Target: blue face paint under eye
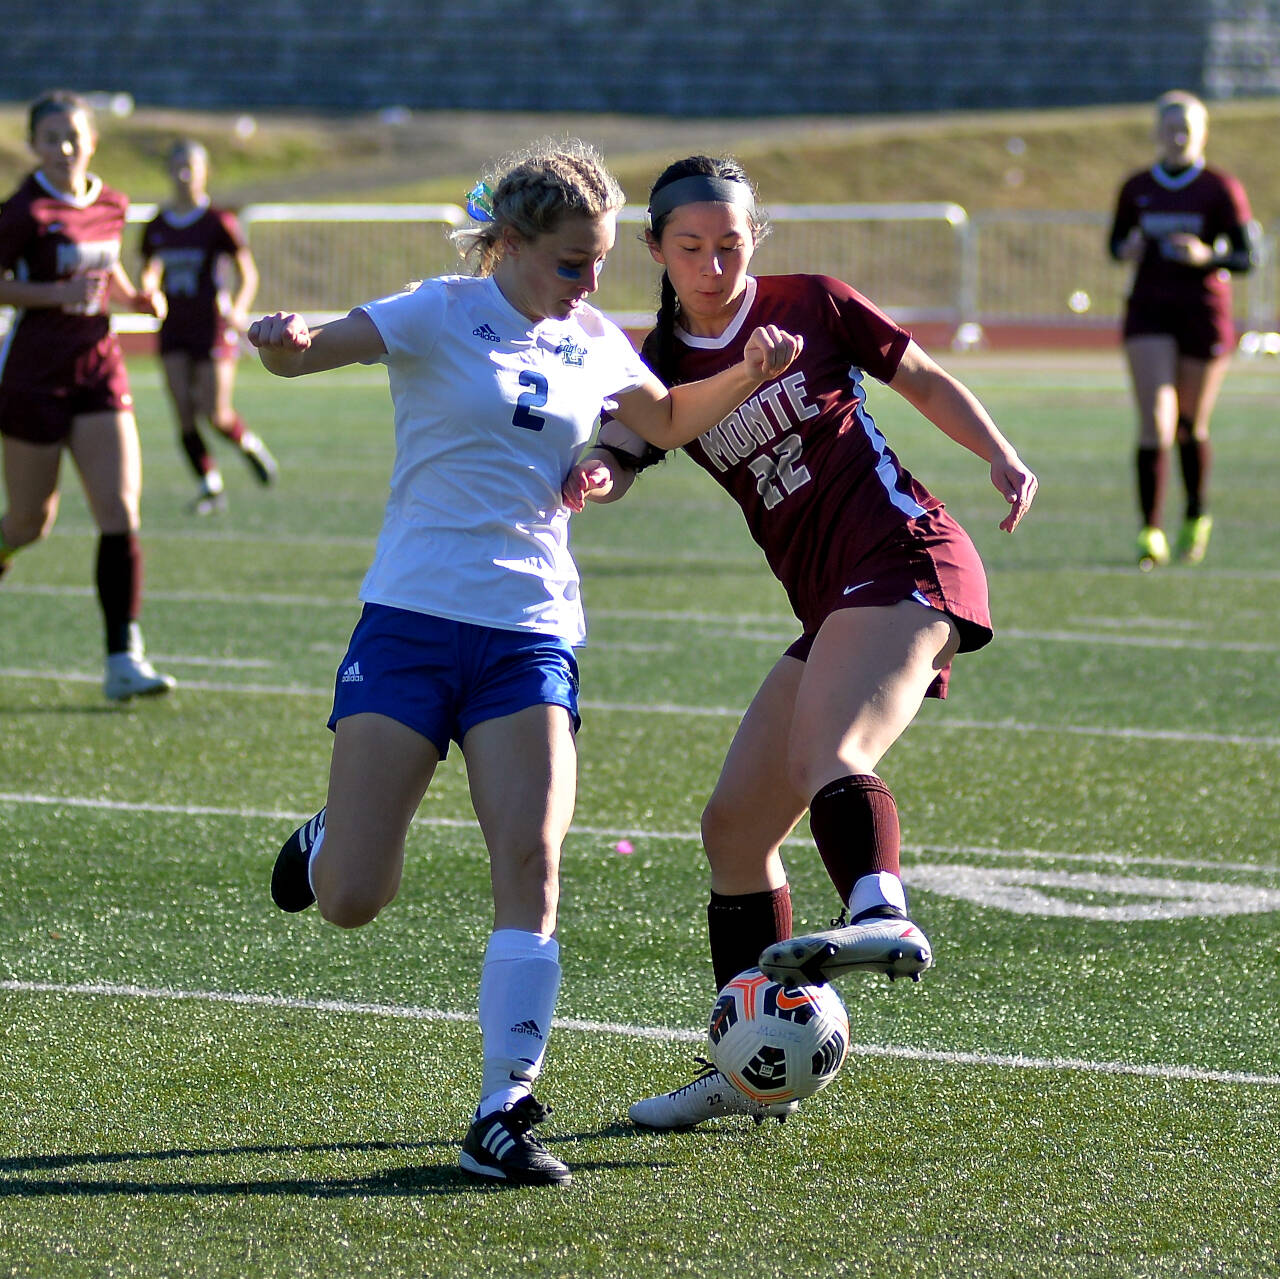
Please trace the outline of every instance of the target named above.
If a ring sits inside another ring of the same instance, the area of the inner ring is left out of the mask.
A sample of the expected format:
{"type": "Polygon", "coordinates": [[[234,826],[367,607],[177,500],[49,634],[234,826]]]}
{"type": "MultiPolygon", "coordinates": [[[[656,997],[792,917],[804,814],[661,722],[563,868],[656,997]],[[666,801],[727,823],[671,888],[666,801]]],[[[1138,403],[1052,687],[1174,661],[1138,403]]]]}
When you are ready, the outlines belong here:
{"type": "Polygon", "coordinates": [[[575,268],[564,266],[557,266],[557,275],[564,279],[573,281],[580,280],[582,276],[582,270],[579,268],[575,268]]]}

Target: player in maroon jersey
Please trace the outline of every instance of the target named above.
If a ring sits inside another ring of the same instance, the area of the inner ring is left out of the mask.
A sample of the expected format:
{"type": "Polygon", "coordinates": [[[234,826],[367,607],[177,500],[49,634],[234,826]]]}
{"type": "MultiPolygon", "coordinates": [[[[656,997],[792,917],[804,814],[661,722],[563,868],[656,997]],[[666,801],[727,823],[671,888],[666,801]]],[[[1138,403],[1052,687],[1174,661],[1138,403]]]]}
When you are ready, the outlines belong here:
{"type": "Polygon", "coordinates": [[[1254,237],[1248,200],[1240,183],[1227,173],[1205,166],[1208,114],[1202,101],[1178,90],[1158,99],[1156,133],[1159,157],[1152,167],[1130,176],[1120,190],[1108,247],[1114,259],[1137,264],[1122,328],[1138,413],[1137,486],[1142,523],[1138,543],[1139,565],[1145,569],[1168,562],[1171,552],[1161,523],[1169,454],[1176,442],[1186,494],[1186,510],[1175,548],[1180,560],[1196,564],[1203,559],[1213,527],[1205,496],[1211,456],[1209,436],[1210,417],[1234,347],[1231,274],[1247,272],[1254,262],[1254,237]]]}
{"type": "MultiPolygon", "coordinates": [[[[916,977],[933,962],[928,939],[910,919],[899,873],[899,826],[894,797],[874,769],[928,696],[943,696],[953,654],[979,648],[992,638],[984,568],[968,536],[936,499],[901,466],[867,411],[864,377],[885,381],[949,436],[989,462],[992,482],[1011,507],[1000,527],[1012,532],[1032,501],[1037,481],[970,391],[943,370],[902,329],[844,282],[816,274],[753,278],[747,272],[762,231],[751,184],[736,162],[698,156],[671,165],[650,192],[648,247],[664,270],[661,308],[643,353],[668,385],[705,376],[741,358],[742,343],[755,326],[773,325],[804,339],[793,366],[684,449],[735,498],[804,629],[768,674],[739,726],[701,824],[712,875],[708,927],[716,987],[757,963],[775,980],[820,982],[858,968],[916,977]],[[791,939],[791,899],[779,847],[808,809],[815,843],[850,920],[825,932],[791,939]]],[[[710,1067],[687,1086],[632,1105],[635,1122],[658,1128],[685,1126],[720,1114],[787,1115],[796,1103],[759,1106],[710,1067]]],[[[570,505],[619,497],[652,450],[616,422],[606,422],[595,448],[570,475],[564,496],[570,505]]]]}
{"type": "Polygon", "coordinates": [[[142,287],[164,290],[168,310],[160,329],[159,347],[182,444],[201,487],[191,509],[207,515],[226,508],[223,477],[200,432],[202,419],[237,446],[261,484],[274,482],[278,466],[263,441],[248,429],[232,403],[239,334],[247,328],[249,308],[258,286],[258,271],[235,214],[212,205],[208,192],[208,154],[203,144],[183,139],[170,148],[169,171],[173,186],[173,198],[145,228],[142,239],[142,287]],[[233,293],[221,287],[220,274],[228,263],[238,281],[233,293]]]}
{"type": "Polygon", "coordinates": [[[143,574],[139,519],[142,470],[138,435],[121,348],[110,328],[108,308],[113,299],[133,310],[159,315],[164,300],[135,289],[119,262],[127,199],[88,171],[98,139],[91,110],[82,98],[60,89],[40,97],[29,111],[29,142],[40,164],[4,203],[0,216],[0,304],[15,307],[16,315],[4,346],[0,376],[0,431],[8,507],[0,518],[0,573],[7,567],[15,551],[48,535],[57,516],[61,455],[65,448],[76,463],[99,534],[96,581],[106,631],[105,695],[114,701],[167,692],[175,681],[155,671],[145,657],[139,625],[143,574]]]}

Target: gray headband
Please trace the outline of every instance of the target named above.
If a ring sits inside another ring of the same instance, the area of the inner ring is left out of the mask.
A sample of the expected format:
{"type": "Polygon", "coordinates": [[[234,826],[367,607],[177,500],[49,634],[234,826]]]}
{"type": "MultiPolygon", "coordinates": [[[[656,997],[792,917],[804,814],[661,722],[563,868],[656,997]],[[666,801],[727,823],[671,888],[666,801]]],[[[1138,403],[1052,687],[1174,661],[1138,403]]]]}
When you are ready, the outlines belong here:
{"type": "Polygon", "coordinates": [[[674,181],[652,195],[647,212],[650,227],[677,207],[687,204],[706,202],[719,202],[754,210],[754,194],[749,184],[740,181],[699,174],[695,174],[674,181]]]}

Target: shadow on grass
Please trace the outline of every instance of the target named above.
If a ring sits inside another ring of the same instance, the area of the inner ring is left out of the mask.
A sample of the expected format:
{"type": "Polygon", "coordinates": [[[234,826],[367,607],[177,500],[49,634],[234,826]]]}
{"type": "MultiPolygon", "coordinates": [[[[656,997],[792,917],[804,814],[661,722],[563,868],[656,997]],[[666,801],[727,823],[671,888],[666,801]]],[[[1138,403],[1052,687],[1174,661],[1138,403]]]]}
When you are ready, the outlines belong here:
{"type": "MultiPolygon", "coordinates": [[[[319,1199],[383,1196],[455,1195],[465,1191],[484,1193],[522,1188],[497,1180],[478,1179],[463,1172],[454,1161],[461,1142],[432,1140],[415,1142],[341,1142],[304,1145],[292,1144],[37,1155],[0,1158],[0,1198],[99,1197],[111,1195],[210,1196],[299,1196],[319,1199]],[[448,1164],[405,1165],[351,1177],[293,1177],[250,1180],[183,1179],[166,1181],[32,1177],[24,1175],[66,1168],[243,1156],[282,1155],[310,1156],[346,1152],[374,1153],[388,1151],[447,1151],[448,1164]]],[[[572,1163],[574,1173],[654,1165],[652,1160],[598,1160],[572,1163]]],[[[550,1144],[635,1135],[635,1129],[616,1123],[594,1133],[549,1138],[550,1144]]]]}
{"type": "MultiPolygon", "coordinates": [[[[0,702],[0,714],[9,715],[50,716],[54,715],[69,716],[85,716],[116,715],[134,709],[139,709],[143,703],[133,701],[123,702],[109,702],[105,700],[99,704],[73,703],[29,703],[20,705],[0,702]]],[[[159,699],[150,699],[150,704],[159,704],[159,699]]]]}

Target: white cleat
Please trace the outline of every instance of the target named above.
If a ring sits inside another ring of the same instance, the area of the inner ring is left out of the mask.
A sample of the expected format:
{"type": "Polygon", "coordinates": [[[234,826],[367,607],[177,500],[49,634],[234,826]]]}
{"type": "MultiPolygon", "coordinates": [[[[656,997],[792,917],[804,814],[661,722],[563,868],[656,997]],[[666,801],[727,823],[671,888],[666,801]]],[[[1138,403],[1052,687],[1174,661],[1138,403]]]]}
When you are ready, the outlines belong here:
{"type": "Polygon", "coordinates": [[[103,686],[104,695],[111,701],[126,701],[134,697],[150,697],[167,693],[177,684],[173,677],[157,673],[146,658],[130,652],[109,654],[103,686]]]}
{"type": "Polygon", "coordinates": [[[760,955],[759,966],[770,979],[785,985],[810,984],[818,985],[856,970],[883,972],[891,978],[909,975],[915,982],[933,963],[931,946],[922,931],[907,916],[895,911],[892,915],[883,912],[830,930],[792,938],[770,946],[760,955]]]}
{"type": "Polygon", "coordinates": [[[783,1123],[798,1107],[798,1101],[759,1103],[743,1094],[711,1064],[698,1059],[703,1068],[693,1081],[675,1090],[635,1102],[629,1108],[628,1115],[637,1126],[658,1130],[688,1129],[708,1119],[731,1115],[748,1115],[758,1124],[773,1116],[783,1123]]]}

